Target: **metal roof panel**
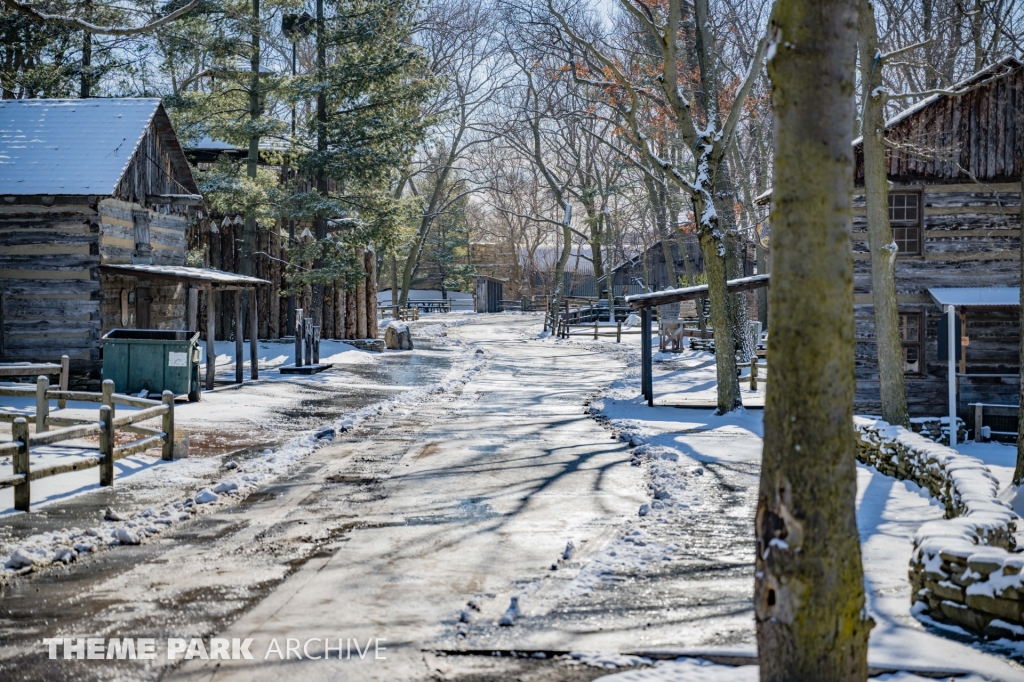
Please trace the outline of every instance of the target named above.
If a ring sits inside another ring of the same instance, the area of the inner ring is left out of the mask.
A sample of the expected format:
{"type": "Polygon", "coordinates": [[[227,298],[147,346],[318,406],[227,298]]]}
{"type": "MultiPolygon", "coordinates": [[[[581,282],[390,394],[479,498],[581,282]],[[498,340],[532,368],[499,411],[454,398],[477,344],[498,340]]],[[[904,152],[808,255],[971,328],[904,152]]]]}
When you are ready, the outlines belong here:
{"type": "Polygon", "coordinates": [[[112,195],[161,102],[159,98],[104,99],[0,100],[0,195],[112,195]]]}

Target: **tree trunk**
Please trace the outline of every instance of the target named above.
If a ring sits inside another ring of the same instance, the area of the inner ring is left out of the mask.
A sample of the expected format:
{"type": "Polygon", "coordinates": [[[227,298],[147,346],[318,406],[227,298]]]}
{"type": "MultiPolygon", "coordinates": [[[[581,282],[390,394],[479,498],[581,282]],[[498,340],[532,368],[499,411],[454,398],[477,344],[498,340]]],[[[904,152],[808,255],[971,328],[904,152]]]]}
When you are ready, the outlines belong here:
{"type": "Polygon", "coordinates": [[[561,253],[555,267],[553,295],[554,320],[562,309],[562,303],[564,283],[564,270],[571,254],[572,236],[570,227],[571,219],[571,207],[567,202],[561,201],[564,211],[562,229],[562,237],[563,241],[561,253]]]}
{"type": "Polygon", "coordinates": [[[909,422],[905,386],[903,352],[895,279],[897,251],[889,221],[884,112],[886,98],[880,89],[883,85],[881,60],[877,59],[879,44],[874,11],[870,0],[860,0],[859,7],[860,58],[863,108],[862,122],[867,230],[871,264],[871,281],[882,417],[889,423],[909,427],[909,422]]]}
{"type": "Polygon", "coordinates": [[[755,527],[756,538],[754,602],[761,680],[767,682],[801,680],[866,681],[868,636],[873,623],[866,614],[863,574],[855,512],[857,481],[852,423],[854,384],[853,272],[851,237],[852,150],[857,0],[778,0],[770,27],[778,50],[767,66],[773,85],[773,119],[775,131],[775,176],[771,217],[773,233],[772,285],[769,292],[772,323],[769,364],[772,369],[765,412],[763,459],[755,527]]]}
{"type": "Polygon", "coordinates": [[[377,255],[375,250],[367,249],[364,258],[364,268],[367,274],[366,281],[367,330],[367,338],[375,339],[378,337],[377,302],[377,255]]]}
{"type": "MultiPolygon", "coordinates": [[[[327,148],[326,126],[327,120],[327,108],[326,93],[321,85],[317,93],[316,101],[317,139],[317,149],[321,159],[315,173],[316,190],[321,197],[325,197],[328,192],[326,176],[322,164],[322,160],[327,148]]],[[[324,0],[316,0],[316,22],[317,74],[320,79],[325,78],[326,64],[326,31],[324,11],[324,0]]],[[[312,285],[313,326],[322,326],[322,320],[324,285],[318,281],[312,285]]],[[[321,242],[327,238],[327,216],[317,212],[314,218],[314,237],[321,242]]],[[[318,256],[313,264],[313,269],[321,269],[324,264],[323,256],[318,256]]]]}
{"type": "MultiPolygon", "coordinates": [[[[708,286],[708,297],[710,301],[710,321],[714,329],[715,338],[716,374],[718,382],[717,401],[717,414],[725,414],[742,406],[740,394],[729,302],[730,296],[727,289],[726,257],[722,243],[714,237],[710,230],[701,230],[700,243],[703,256],[708,286]]],[[[697,216],[703,215],[704,208],[697,202],[697,216]]]]}
{"type": "MultiPolygon", "coordinates": [[[[1024,239],[1020,239],[1021,265],[1021,306],[1019,310],[1019,327],[1020,331],[1019,354],[1019,405],[1024,406],[1024,239]]],[[[1018,408],[1017,458],[1013,479],[1013,484],[1018,486],[1024,484],[1024,409],[1018,408]]],[[[1022,177],[1020,189],[1022,199],[1024,199],[1024,177],[1022,177]]],[[[1024,231],[1024,211],[1022,211],[1020,217],[1021,227],[1024,231]]],[[[980,429],[980,424],[975,426],[980,429]]]]}

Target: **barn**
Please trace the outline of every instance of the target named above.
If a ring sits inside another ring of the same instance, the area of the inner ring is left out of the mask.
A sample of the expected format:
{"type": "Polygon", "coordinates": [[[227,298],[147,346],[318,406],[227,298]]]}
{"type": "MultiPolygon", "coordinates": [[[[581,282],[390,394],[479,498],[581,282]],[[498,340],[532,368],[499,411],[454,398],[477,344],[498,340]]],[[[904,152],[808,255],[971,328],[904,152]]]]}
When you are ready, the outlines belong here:
{"type": "Polygon", "coordinates": [[[203,203],[190,168],[160,99],[134,99],[0,100],[0,358],[7,361],[55,361],[65,354],[71,358],[72,372],[98,377],[102,335],[113,328],[195,329],[198,292],[216,287],[253,286],[260,281],[239,282],[224,273],[186,266],[186,228],[203,203]]]}

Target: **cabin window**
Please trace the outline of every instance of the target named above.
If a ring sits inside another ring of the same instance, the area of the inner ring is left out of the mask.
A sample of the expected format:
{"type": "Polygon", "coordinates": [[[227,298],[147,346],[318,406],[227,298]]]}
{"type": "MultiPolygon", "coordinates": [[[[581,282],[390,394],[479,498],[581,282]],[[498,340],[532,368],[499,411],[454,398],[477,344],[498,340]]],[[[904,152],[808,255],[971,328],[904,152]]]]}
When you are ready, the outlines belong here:
{"type": "Polygon", "coordinates": [[[920,313],[900,313],[900,330],[903,349],[904,371],[906,375],[923,375],[925,370],[923,347],[924,325],[924,316],[920,313]]]}
{"type": "Polygon", "coordinates": [[[889,217],[894,240],[898,248],[899,255],[920,255],[922,251],[922,224],[921,195],[917,192],[891,192],[888,197],[889,211],[889,217]]]}

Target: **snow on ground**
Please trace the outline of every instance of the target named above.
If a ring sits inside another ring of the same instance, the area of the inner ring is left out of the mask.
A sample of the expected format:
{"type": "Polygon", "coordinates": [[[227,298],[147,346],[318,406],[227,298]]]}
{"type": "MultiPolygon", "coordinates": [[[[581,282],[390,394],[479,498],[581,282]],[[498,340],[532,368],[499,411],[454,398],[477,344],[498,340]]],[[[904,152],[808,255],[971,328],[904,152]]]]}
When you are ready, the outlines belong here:
{"type": "MultiPolygon", "coordinates": [[[[872,469],[858,465],[857,519],[861,539],[868,607],[877,625],[871,633],[869,662],[878,667],[974,672],[992,679],[1024,679],[1023,675],[989,652],[1021,654],[1005,642],[1002,647],[981,643],[957,628],[949,630],[925,627],[910,611],[911,599],[907,572],[916,530],[924,522],[943,518],[943,507],[915,484],[887,477],[872,469]],[[936,633],[952,631],[953,639],[936,633]]],[[[760,462],[763,431],[761,410],[740,410],[718,417],[709,409],[685,409],[663,406],[650,407],[637,395],[639,383],[635,363],[630,376],[615,384],[590,406],[592,412],[619,433],[619,437],[634,446],[634,461],[648,467],[651,500],[640,509],[632,526],[639,526],[642,515],[669,522],[683,514],[699,513],[701,501],[686,492],[694,476],[703,473],[693,463],[760,462]]],[[[661,391],[684,395],[714,393],[714,364],[696,372],[691,368],[707,361],[706,354],[686,351],[672,364],[654,364],[655,385],[672,383],[661,391]],[[675,370],[679,365],[690,366],[690,371],[675,370]]],[[[607,680],[743,680],[744,669],[715,666],[688,659],[612,675],[607,680]]],[[[581,570],[578,589],[584,589],[616,561],[631,561],[640,569],[667,549],[659,546],[644,546],[637,529],[629,526],[597,558],[594,566],[581,570]],[[639,546],[631,540],[640,537],[639,546]]],[[[990,462],[1001,481],[1012,475],[1014,448],[993,444],[966,444],[962,451],[990,462]]],[[[756,652],[752,622],[746,652],[756,652]]],[[[919,678],[905,675],[887,678],[903,682],[919,678]]],[[[751,666],[751,679],[757,679],[756,669],[751,666]]]]}
{"type": "MultiPolygon", "coordinates": [[[[158,456],[139,455],[119,460],[115,465],[115,483],[122,485],[128,476],[134,486],[163,490],[167,502],[133,513],[111,512],[102,526],[64,529],[41,533],[0,546],[0,583],[50,563],[74,561],[79,553],[94,552],[106,546],[137,544],[183,520],[238,501],[318,448],[332,441],[335,433],[351,430],[366,420],[438,394],[450,392],[467,382],[486,365],[486,355],[463,352],[441,382],[419,387],[399,387],[394,396],[341,415],[286,441],[280,448],[262,450],[262,454],[225,464],[218,457],[192,458],[163,463],[158,456]],[[205,487],[182,499],[181,491],[206,483],[205,487]]],[[[176,426],[180,428],[200,424],[237,424],[238,420],[259,422],[259,411],[279,410],[291,403],[287,391],[295,382],[294,377],[282,379],[280,374],[268,372],[267,379],[248,387],[256,391],[228,390],[205,392],[201,403],[176,405],[176,426]]],[[[32,485],[32,509],[39,509],[74,496],[99,489],[97,468],[35,480],[32,485]]],[[[94,455],[86,448],[53,448],[38,448],[33,451],[32,467],[94,455]]],[[[367,360],[344,359],[354,363],[374,362],[373,355],[339,342],[337,348],[329,347],[336,357],[352,353],[371,357],[367,360]]],[[[0,489],[0,516],[18,513],[13,508],[13,489],[0,489]]],[[[339,391],[350,385],[351,378],[326,373],[310,376],[309,380],[338,382],[339,391]]],[[[444,337],[444,323],[438,322],[425,330],[434,339],[444,337]]],[[[5,410],[9,401],[20,403],[11,407],[27,408],[21,399],[3,398],[5,410]]],[[[93,403],[71,404],[67,407],[96,408],[93,403]]],[[[11,466],[10,458],[0,459],[0,467],[11,466]]],[[[284,344],[259,344],[273,347],[284,344]]]]}

